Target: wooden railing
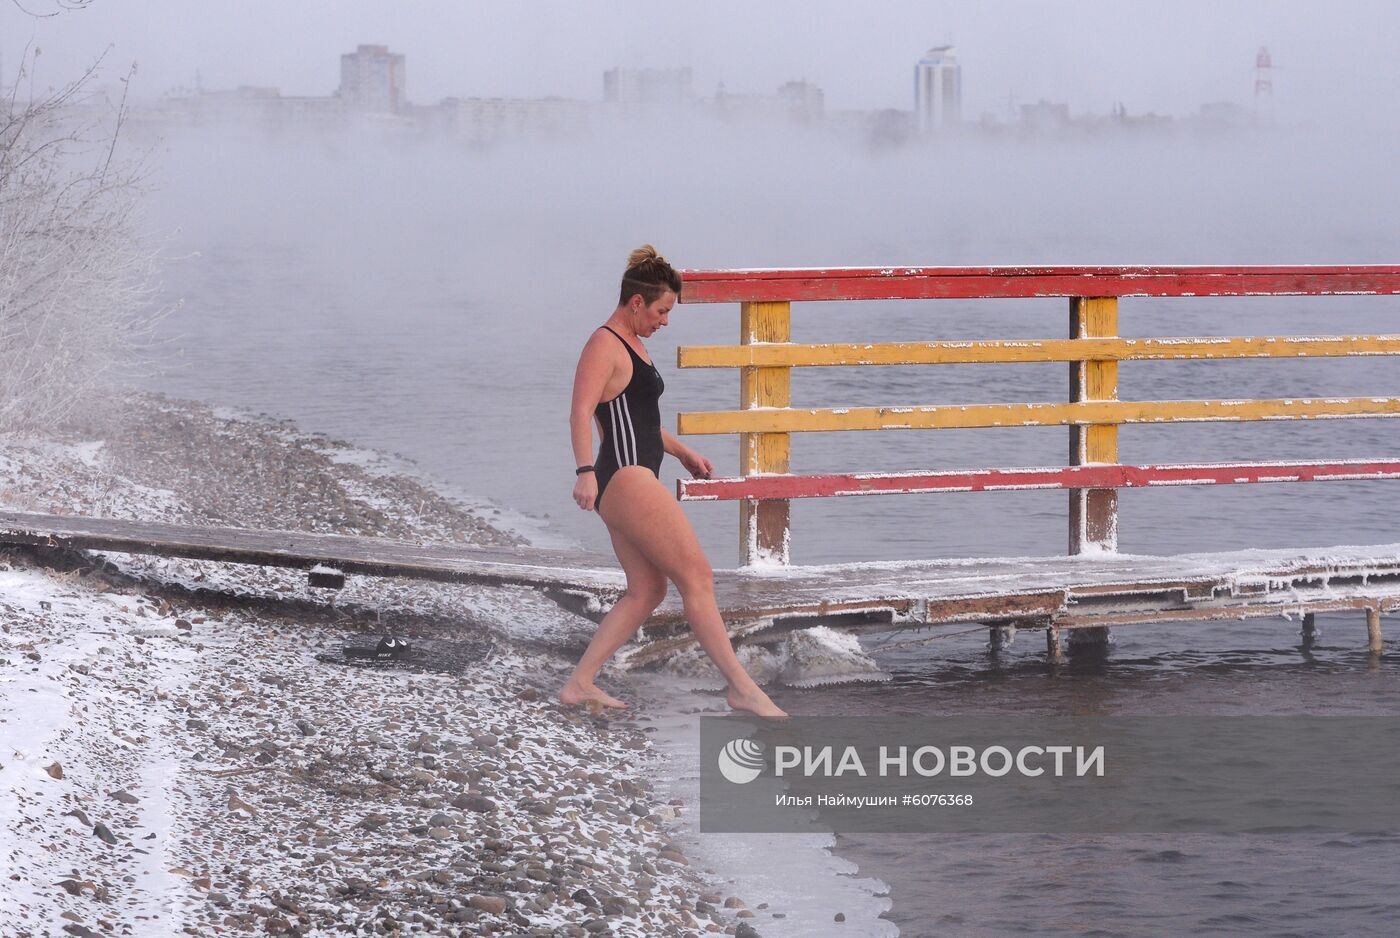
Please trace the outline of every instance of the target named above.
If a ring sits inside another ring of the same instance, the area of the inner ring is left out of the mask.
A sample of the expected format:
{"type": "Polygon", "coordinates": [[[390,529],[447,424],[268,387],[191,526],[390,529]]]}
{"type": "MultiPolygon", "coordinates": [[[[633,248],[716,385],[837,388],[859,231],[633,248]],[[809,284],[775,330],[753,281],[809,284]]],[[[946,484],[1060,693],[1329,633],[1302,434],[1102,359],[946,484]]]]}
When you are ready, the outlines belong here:
{"type": "Polygon", "coordinates": [[[1400,294],[1400,265],[1272,267],[1057,267],[711,270],[685,270],[681,303],[741,303],[740,346],[681,347],[678,366],[740,368],[740,409],[679,414],[678,431],[683,434],[740,434],[740,477],[678,482],[678,497],[684,500],[741,500],[740,562],[789,561],[790,499],[823,496],[1063,487],[1070,491],[1069,552],[1117,549],[1117,489],[1136,486],[1400,478],[1400,460],[1170,465],[1119,465],[1118,427],[1123,424],[1400,416],[1400,396],[1231,400],[1118,401],[1119,361],[1400,355],[1400,334],[1158,338],[1118,338],[1118,297],[1400,294]],[[798,344],[791,341],[791,303],[797,300],[1068,297],[1070,325],[1068,340],[798,344]],[[1034,426],[1066,425],[1070,432],[1070,466],[1015,469],[801,475],[790,474],[790,436],[793,432],[1034,426]],[[797,408],[790,403],[792,367],[1027,362],[1068,362],[1071,392],[1066,403],[797,408]]]}

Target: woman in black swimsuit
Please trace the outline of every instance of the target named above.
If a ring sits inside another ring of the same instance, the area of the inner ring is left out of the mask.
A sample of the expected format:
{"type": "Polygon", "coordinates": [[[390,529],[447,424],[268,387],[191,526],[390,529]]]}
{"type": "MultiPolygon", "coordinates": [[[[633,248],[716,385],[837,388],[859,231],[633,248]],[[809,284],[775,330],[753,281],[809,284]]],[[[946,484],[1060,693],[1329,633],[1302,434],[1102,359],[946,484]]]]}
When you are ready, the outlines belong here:
{"type": "Polygon", "coordinates": [[[712,463],[660,427],[659,399],[665,384],[640,342],[665,325],[682,287],[680,275],[648,244],[630,254],[618,305],[607,322],[593,333],[582,351],[575,376],[570,424],[578,476],[572,496],[582,510],[596,510],[606,525],[627,579],[627,591],[606,615],[559,697],[565,705],[594,701],[610,708],[627,706],[593,684],[599,669],[634,633],[665,597],[668,578],[681,593],[685,615],[701,646],[728,682],[728,705],[774,719],[786,716],[753,681],[736,657],[715,600],[712,569],[683,510],[658,477],[663,454],[673,454],[694,477],[709,477],[712,463]],[[602,438],[597,460],[592,459],[592,427],[596,421],[602,438]]]}

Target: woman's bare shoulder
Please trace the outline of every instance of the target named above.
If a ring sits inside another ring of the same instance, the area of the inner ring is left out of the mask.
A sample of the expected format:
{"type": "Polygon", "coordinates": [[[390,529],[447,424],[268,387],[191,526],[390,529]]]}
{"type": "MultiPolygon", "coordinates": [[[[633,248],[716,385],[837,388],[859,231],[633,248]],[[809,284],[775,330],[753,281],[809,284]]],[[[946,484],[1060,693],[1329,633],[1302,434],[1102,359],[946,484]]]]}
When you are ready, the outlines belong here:
{"type": "Polygon", "coordinates": [[[626,351],[620,347],[620,343],[603,328],[599,327],[588,338],[581,350],[579,358],[580,367],[617,369],[620,362],[626,358],[626,351]]]}
{"type": "Polygon", "coordinates": [[[625,351],[617,339],[604,327],[600,327],[594,330],[585,343],[583,350],[584,354],[605,354],[609,357],[616,357],[614,353],[621,352],[625,355],[625,351]]]}

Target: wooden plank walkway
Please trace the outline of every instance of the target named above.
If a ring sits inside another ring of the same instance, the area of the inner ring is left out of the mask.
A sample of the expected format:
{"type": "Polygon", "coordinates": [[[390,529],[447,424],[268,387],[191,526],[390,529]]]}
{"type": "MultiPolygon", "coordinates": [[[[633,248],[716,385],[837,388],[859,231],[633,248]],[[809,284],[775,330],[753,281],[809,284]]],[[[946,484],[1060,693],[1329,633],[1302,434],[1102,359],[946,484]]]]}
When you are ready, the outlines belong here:
{"type": "MultiPolygon", "coordinates": [[[[1175,620],[1242,618],[1347,609],[1366,610],[1377,620],[1381,612],[1400,609],[1400,544],[1291,550],[1255,550],[1164,556],[1101,554],[1070,556],[859,563],[783,568],[746,568],[715,571],[716,600],[736,641],[770,641],[793,629],[819,624],[858,629],[977,623],[1060,630],[1175,620]]],[[[311,570],[318,565],[351,574],[537,588],[571,611],[598,620],[626,585],[614,558],[593,553],[530,548],[408,543],[351,536],[0,512],[0,543],[108,551],[311,570]]],[[[641,643],[630,645],[619,657],[630,666],[651,662],[694,644],[674,590],[643,628],[641,643]]],[[[1379,644],[1377,623],[1371,647],[1379,644]]]]}
{"type": "Polygon", "coordinates": [[[604,595],[619,594],[626,583],[615,558],[589,552],[454,544],[417,544],[368,537],[226,527],[208,527],[141,521],[0,512],[0,543],[123,552],[309,570],[318,565],[351,574],[494,585],[517,585],[545,589],[569,587],[604,595]]]}

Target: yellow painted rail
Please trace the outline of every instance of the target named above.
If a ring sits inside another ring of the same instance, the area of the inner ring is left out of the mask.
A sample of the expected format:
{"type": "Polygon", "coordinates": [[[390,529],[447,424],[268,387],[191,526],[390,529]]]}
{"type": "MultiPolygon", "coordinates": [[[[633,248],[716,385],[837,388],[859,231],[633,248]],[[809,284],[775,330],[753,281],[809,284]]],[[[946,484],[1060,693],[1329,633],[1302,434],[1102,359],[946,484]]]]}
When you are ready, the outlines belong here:
{"type": "Polygon", "coordinates": [[[1231,422],[1325,418],[1400,417],[1400,397],[1355,398],[1248,400],[1191,400],[1142,402],[1090,401],[1075,403],[1038,403],[830,408],[823,409],[769,408],[679,414],[679,432],[686,434],[767,433],[909,429],[950,429],[1227,421],[1231,422]]]}
{"type": "Polygon", "coordinates": [[[813,344],[781,343],[728,346],[694,346],[678,348],[679,368],[849,366],[1147,360],[1192,360],[1400,355],[1400,335],[1356,335],[1352,336],[1280,336],[1181,338],[1114,338],[1094,339],[908,342],[872,344],[838,343],[813,344]]]}

